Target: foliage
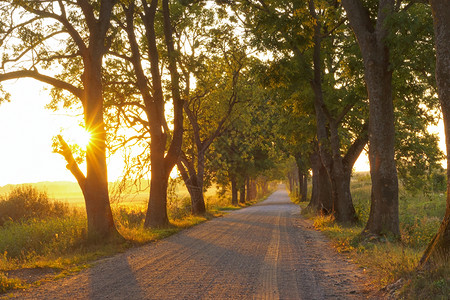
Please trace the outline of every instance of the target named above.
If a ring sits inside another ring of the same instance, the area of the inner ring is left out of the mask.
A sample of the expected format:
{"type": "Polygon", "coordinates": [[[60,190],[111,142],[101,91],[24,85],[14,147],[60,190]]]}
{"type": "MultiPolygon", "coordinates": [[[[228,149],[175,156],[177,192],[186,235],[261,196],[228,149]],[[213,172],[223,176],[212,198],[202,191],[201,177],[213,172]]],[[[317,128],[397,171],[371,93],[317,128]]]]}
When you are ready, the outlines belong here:
{"type": "Polygon", "coordinates": [[[23,286],[21,280],[12,278],[8,278],[3,272],[0,272],[0,294],[12,289],[22,288],[23,286]]]}
{"type": "Polygon", "coordinates": [[[27,259],[27,257],[36,257],[41,255],[58,254],[63,254],[80,245],[85,238],[86,231],[86,219],[80,214],[69,214],[64,216],[42,220],[34,219],[18,223],[14,222],[10,222],[0,227],[2,239],[0,241],[0,252],[5,253],[9,258],[27,259]]]}
{"type": "Polygon", "coordinates": [[[55,217],[61,217],[67,214],[69,210],[69,208],[67,204],[61,202],[49,200],[47,193],[39,191],[35,187],[25,185],[15,187],[2,201],[0,198],[0,226],[9,221],[16,221],[32,219],[39,219],[55,217]]]}

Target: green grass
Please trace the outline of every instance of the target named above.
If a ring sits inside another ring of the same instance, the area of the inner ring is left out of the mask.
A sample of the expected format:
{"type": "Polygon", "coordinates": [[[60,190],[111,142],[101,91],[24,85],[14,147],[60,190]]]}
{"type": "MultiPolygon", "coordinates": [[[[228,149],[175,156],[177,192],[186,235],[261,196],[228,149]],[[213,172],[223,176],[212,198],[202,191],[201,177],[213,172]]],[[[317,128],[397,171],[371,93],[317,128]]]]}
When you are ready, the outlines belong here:
{"type": "Polygon", "coordinates": [[[146,203],[133,201],[118,201],[112,205],[113,215],[117,228],[126,241],[112,241],[99,245],[90,244],[85,240],[87,223],[84,209],[75,204],[66,210],[64,216],[57,217],[52,215],[6,221],[0,228],[0,294],[12,289],[20,289],[30,286],[19,279],[10,278],[6,275],[8,271],[30,268],[50,268],[56,271],[54,278],[60,278],[76,272],[89,266],[91,262],[102,257],[110,256],[136,246],[162,239],[187,228],[224,214],[223,210],[239,209],[243,206],[230,206],[230,198],[227,193],[218,198],[210,192],[206,194],[206,204],[209,212],[204,216],[191,216],[190,211],[190,201],[186,194],[177,191],[168,195],[168,213],[171,224],[168,228],[160,229],[150,229],[144,228],[145,213],[147,208],[146,203]]]}
{"type": "MultiPolygon", "coordinates": [[[[332,240],[336,250],[349,256],[366,271],[372,280],[372,285],[377,288],[381,288],[402,278],[406,279],[406,284],[399,292],[398,297],[408,299],[446,299],[450,293],[450,268],[429,272],[422,272],[418,273],[416,267],[426,247],[436,233],[445,213],[446,200],[444,194],[411,194],[400,188],[399,202],[401,241],[396,241],[385,238],[379,240],[365,238],[360,235],[368,219],[370,204],[370,177],[366,174],[356,174],[352,179],[351,187],[353,200],[360,222],[353,226],[341,226],[335,223],[333,218],[329,216],[317,216],[303,208],[302,214],[306,217],[312,219],[316,228],[322,231],[332,240]]],[[[307,203],[302,202],[301,206],[306,209],[307,203]]]]}

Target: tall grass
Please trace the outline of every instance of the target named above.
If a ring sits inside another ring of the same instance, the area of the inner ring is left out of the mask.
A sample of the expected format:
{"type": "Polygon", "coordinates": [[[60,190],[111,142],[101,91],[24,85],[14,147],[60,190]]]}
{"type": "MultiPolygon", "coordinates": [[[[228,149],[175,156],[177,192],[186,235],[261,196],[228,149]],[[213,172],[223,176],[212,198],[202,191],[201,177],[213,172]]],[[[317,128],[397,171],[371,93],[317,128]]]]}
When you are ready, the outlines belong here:
{"type": "Polygon", "coordinates": [[[445,195],[441,193],[423,194],[412,194],[400,187],[399,204],[399,213],[401,237],[400,242],[385,238],[380,240],[376,239],[367,239],[360,235],[368,219],[370,207],[371,182],[369,174],[357,174],[352,177],[351,188],[354,205],[360,221],[356,226],[341,226],[335,223],[331,216],[316,216],[303,209],[303,214],[314,221],[314,226],[332,239],[337,251],[347,253],[363,268],[370,274],[375,287],[381,288],[402,278],[406,278],[407,283],[402,290],[398,291],[397,297],[409,299],[447,299],[450,292],[450,268],[445,268],[431,273],[423,272],[418,273],[416,268],[424,250],[436,233],[445,214],[446,200],[445,195]]]}

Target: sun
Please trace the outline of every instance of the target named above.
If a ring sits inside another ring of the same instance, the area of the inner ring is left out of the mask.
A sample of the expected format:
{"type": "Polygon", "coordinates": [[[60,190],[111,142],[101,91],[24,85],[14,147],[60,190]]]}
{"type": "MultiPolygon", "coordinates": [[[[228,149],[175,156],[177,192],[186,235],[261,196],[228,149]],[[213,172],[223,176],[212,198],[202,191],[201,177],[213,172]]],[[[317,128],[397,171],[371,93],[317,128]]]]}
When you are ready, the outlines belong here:
{"type": "Polygon", "coordinates": [[[84,128],[80,126],[70,128],[67,133],[70,138],[73,142],[79,146],[84,149],[88,146],[91,140],[92,136],[90,132],[89,132],[84,128]]]}

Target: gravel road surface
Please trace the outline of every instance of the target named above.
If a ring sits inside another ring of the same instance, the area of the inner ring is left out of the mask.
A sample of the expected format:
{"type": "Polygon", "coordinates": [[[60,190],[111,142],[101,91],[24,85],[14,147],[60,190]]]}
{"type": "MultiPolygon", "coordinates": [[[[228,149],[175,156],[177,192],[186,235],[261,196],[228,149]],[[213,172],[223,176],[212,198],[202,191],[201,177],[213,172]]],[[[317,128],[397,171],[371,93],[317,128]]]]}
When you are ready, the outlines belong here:
{"type": "Polygon", "coordinates": [[[285,189],[280,188],[265,201],[251,207],[232,212],[224,216],[183,231],[166,239],[99,261],[92,268],[84,270],[78,274],[67,278],[45,283],[38,287],[14,294],[14,297],[22,299],[308,299],[363,299],[368,297],[364,289],[364,276],[359,269],[333,250],[324,236],[311,228],[310,222],[304,220],[299,214],[300,210],[298,206],[291,203],[285,189]]]}

